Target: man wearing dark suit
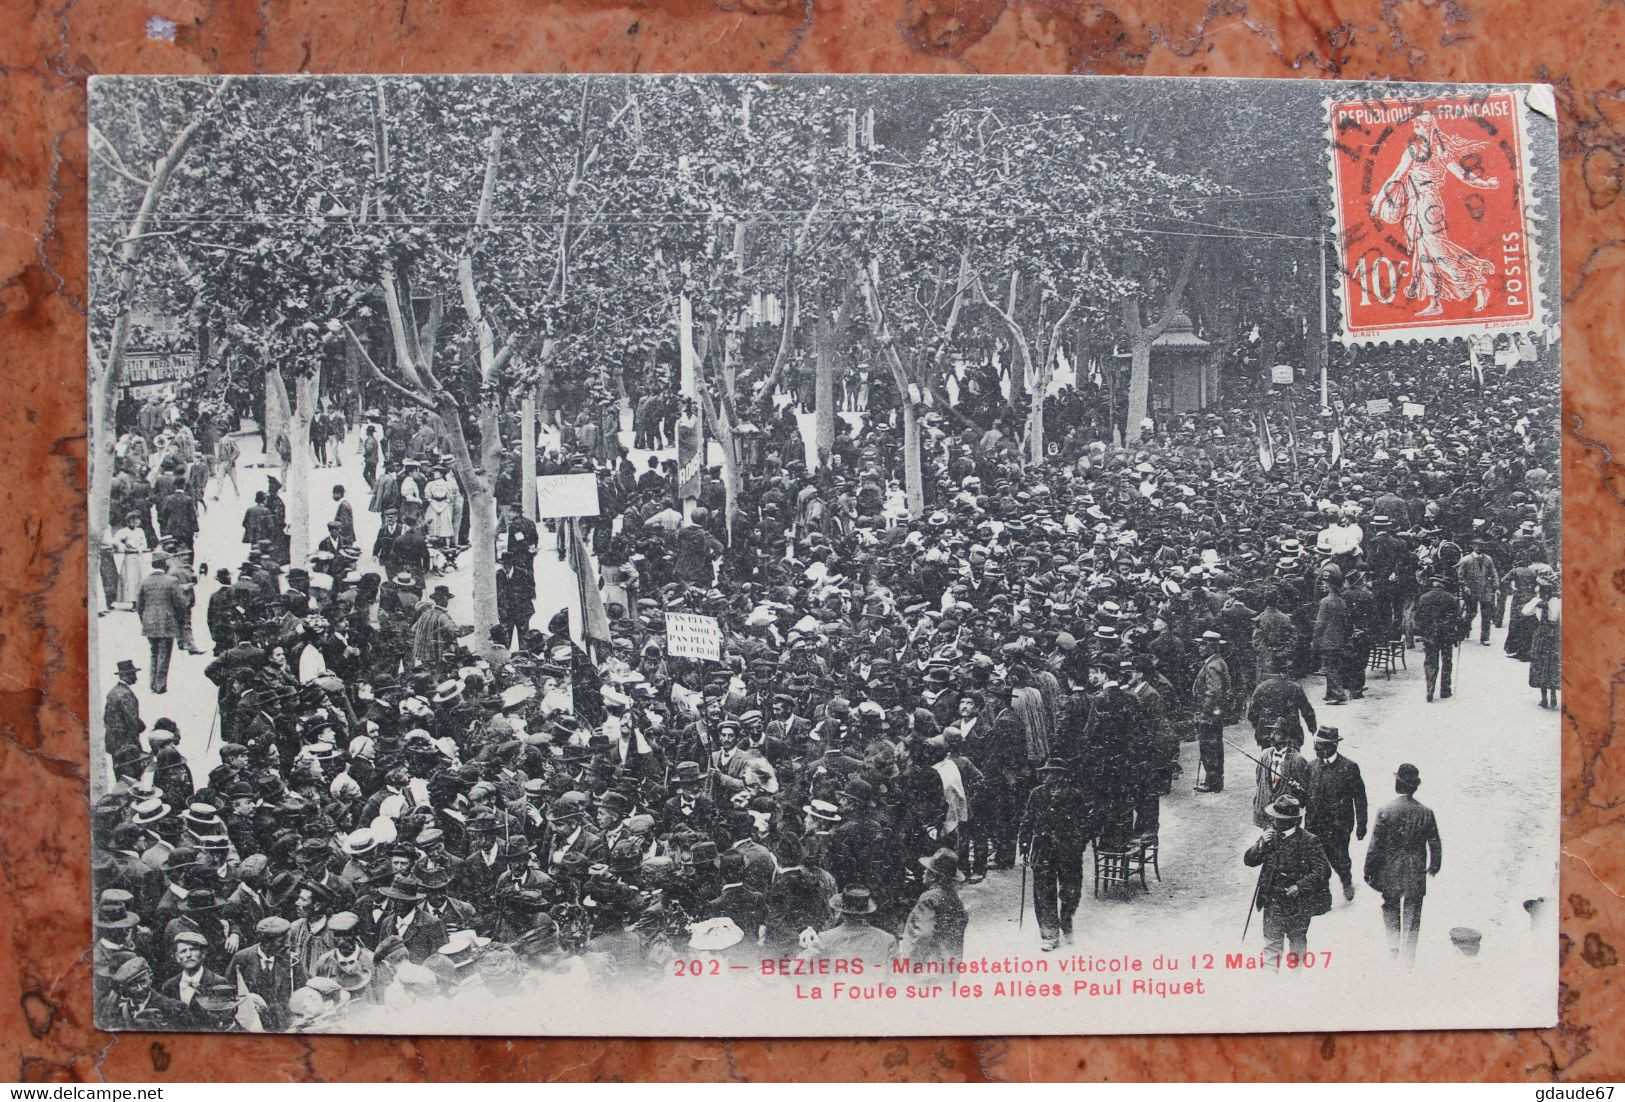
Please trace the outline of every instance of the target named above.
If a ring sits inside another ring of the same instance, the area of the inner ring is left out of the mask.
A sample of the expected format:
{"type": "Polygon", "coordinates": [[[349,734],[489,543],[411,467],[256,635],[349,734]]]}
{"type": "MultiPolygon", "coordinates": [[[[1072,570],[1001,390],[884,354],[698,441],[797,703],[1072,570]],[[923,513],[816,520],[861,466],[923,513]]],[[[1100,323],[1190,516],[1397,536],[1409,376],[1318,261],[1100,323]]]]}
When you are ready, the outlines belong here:
{"type": "Polygon", "coordinates": [[[951,850],[944,849],[920,860],[926,871],[926,890],[922,892],[904,924],[899,955],[911,961],[943,962],[958,959],[963,955],[964,934],[969,918],[955,888],[959,866],[958,855],[951,850]]]}
{"type": "Polygon", "coordinates": [[[504,554],[502,565],[498,567],[496,587],[497,591],[498,619],[502,631],[501,642],[506,647],[511,639],[521,645],[534,613],[536,587],[531,565],[522,554],[510,551],[504,554]]]}
{"type": "Polygon", "coordinates": [[[304,985],[305,977],[291,958],[286,942],[290,924],[286,919],[273,915],[261,920],[256,927],[257,943],[239,951],[232,956],[228,971],[228,980],[241,986],[252,996],[258,996],[254,1005],[266,1032],[284,1031],[289,1025],[288,1003],[293,991],[304,985]]]}
{"type": "Polygon", "coordinates": [[[332,489],[332,495],[335,506],[334,523],[338,525],[337,536],[342,546],[355,546],[357,541],[352,506],[345,498],[345,488],[341,485],[335,485],[332,489]]]}
{"type": "Polygon", "coordinates": [[[1430,590],[1415,602],[1414,617],[1417,633],[1422,638],[1424,649],[1424,671],[1426,679],[1426,701],[1433,702],[1437,682],[1440,699],[1452,697],[1454,648],[1463,636],[1462,606],[1458,597],[1446,589],[1447,579],[1440,574],[1430,579],[1430,590]]]}
{"type": "Polygon", "coordinates": [[[395,569],[410,571],[420,579],[429,575],[430,559],[427,542],[426,523],[420,521],[402,528],[391,543],[391,560],[395,569]]]}
{"type": "Polygon", "coordinates": [[[197,998],[206,988],[227,982],[222,976],[206,967],[204,958],[208,948],[208,938],[196,930],[181,930],[174,937],[174,956],[180,970],[161,984],[159,990],[165,996],[176,1001],[185,1009],[187,1021],[194,1025],[204,1024],[196,1003],[197,998]]]}
{"type": "Polygon", "coordinates": [[[1352,900],[1354,894],[1349,851],[1350,832],[1363,841],[1367,832],[1367,794],[1358,765],[1339,753],[1340,735],[1335,727],[1322,727],[1316,732],[1314,746],[1315,758],[1309,765],[1309,791],[1305,825],[1321,842],[1331,866],[1340,878],[1345,900],[1352,900]]]}
{"type": "Polygon", "coordinates": [[[776,955],[792,955],[798,951],[800,935],[807,929],[821,930],[830,924],[832,915],[828,900],[836,891],[835,880],[829,872],[804,859],[808,856],[808,844],[800,835],[786,834],[777,839],[777,856],[781,867],[766,895],[766,947],[776,955]]]}
{"type": "Polygon", "coordinates": [[[1307,695],[1298,683],[1289,679],[1285,669],[1275,671],[1257,684],[1247,704],[1245,716],[1253,726],[1256,741],[1262,749],[1272,745],[1274,728],[1277,721],[1284,720],[1300,734],[1317,729],[1317,716],[1307,695]]]}
{"type": "Polygon", "coordinates": [[[190,555],[193,549],[197,530],[197,504],[184,488],[177,487],[161,500],[159,507],[159,520],[164,536],[190,555]]]}
{"type": "Polygon", "coordinates": [[[1349,572],[1343,596],[1349,612],[1351,632],[1344,671],[1345,687],[1353,699],[1363,699],[1366,687],[1366,672],[1373,644],[1372,629],[1375,622],[1375,596],[1366,584],[1367,579],[1364,571],[1356,569],[1349,572]]]}
{"type": "Polygon", "coordinates": [[[395,554],[394,545],[403,530],[399,522],[397,512],[393,509],[385,509],[371,549],[372,556],[385,570],[392,577],[399,569],[399,564],[395,554]]]}
{"type": "Polygon", "coordinates": [[[1244,853],[1244,863],[1251,868],[1263,865],[1253,904],[1260,909],[1265,940],[1264,956],[1266,964],[1279,968],[1284,942],[1289,954],[1301,959],[1307,948],[1307,933],[1312,917],[1330,911],[1329,884],[1331,869],[1319,840],[1302,827],[1303,803],[1289,795],[1283,795],[1267,809],[1273,825],[1244,853]]]}
{"type": "Polygon", "coordinates": [[[549,869],[562,866],[568,858],[577,857],[588,865],[608,861],[608,850],[602,835],[585,825],[582,808],[560,798],[550,806],[547,816],[549,830],[546,847],[546,858],[549,869]]]}
{"type": "Polygon", "coordinates": [[[1386,642],[1398,636],[1401,607],[1401,578],[1409,553],[1403,541],[1391,531],[1393,520],[1381,511],[1379,498],[1379,508],[1370,525],[1372,531],[1363,544],[1374,600],[1372,633],[1375,641],[1386,642]]]}
{"type": "Polygon", "coordinates": [[[140,707],[136,695],[131,687],[138,678],[139,670],[130,659],[122,659],[117,664],[118,681],[108,693],[104,707],[104,743],[107,753],[116,759],[122,749],[133,747],[140,750],[139,735],[147,727],[140,715],[140,707]]]}
{"type": "Polygon", "coordinates": [[[688,826],[708,832],[716,817],[716,809],[712,800],[698,790],[705,777],[696,761],[679,762],[670,782],[677,792],[666,800],[661,808],[660,819],[663,829],[671,832],[688,826]]]}
{"type": "Polygon", "coordinates": [[[1366,883],[1383,895],[1382,913],[1391,954],[1411,965],[1414,961],[1422,904],[1429,876],[1436,875],[1442,864],[1441,842],[1433,811],[1413,798],[1420,783],[1419,769],[1408,763],[1400,765],[1395,775],[1396,798],[1377,813],[1363,871],[1366,883]]]}
{"type": "Polygon", "coordinates": [[[241,861],[237,869],[238,882],[226,899],[222,909],[222,916],[242,930],[256,929],[261,920],[270,913],[270,905],[265,896],[271,873],[269,858],[263,854],[250,854],[241,861]]]}
{"type": "Polygon", "coordinates": [[[1342,572],[1328,572],[1323,576],[1329,592],[1319,602],[1314,623],[1312,642],[1314,649],[1320,660],[1326,679],[1325,702],[1334,705],[1345,704],[1349,697],[1343,682],[1353,630],[1348,606],[1343,596],[1342,572]]]}
{"type": "Polygon", "coordinates": [[[1033,904],[1041,935],[1041,950],[1054,951],[1062,939],[1071,944],[1074,914],[1081,897],[1083,855],[1095,830],[1082,790],[1073,783],[1071,763],[1053,758],[1037,770],[1043,783],[1030,793],[1018,831],[1016,845],[1024,865],[1030,866],[1033,874],[1033,904]]]}
{"type": "Polygon", "coordinates": [[[271,513],[265,502],[266,498],[263,490],[255,493],[255,501],[245,511],[242,522],[243,534],[243,542],[252,548],[256,546],[260,541],[272,538],[274,521],[271,513]]]}
{"type": "Polygon", "coordinates": [[[1197,643],[1203,660],[1192,687],[1194,720],[1198,735],[1199,759],[1203,774],[1202,781],[1196,787],[1197,792],[1221,793],[1224,786],[1224,749],[1222,736],[1226,709],[1231,691],[1230,671],[1220,652],[1224,639],[1219,633],[1205,630],[1197,643]]]}
{"type": "Polygon", "coordinates": [[[766,919],[766,906],[764,894],[745,885],[746,861],[741,854],[729,852],[721,855],[720,862],[723,885],[720,893],[705,904],[702,912],[705,917],[728,917],[743,931],[747,945],[758,945],[766,919]]]}
{"type": "Polygon", "coordinates": [[[449,935],[445,922],[440,916],[430,914],[421,906],[427,899],[422,885],[412,875],[401,875],[376,894],[389,901],[375,923],[380,944],[390,937],[397,938],[406,948],[413,963],[421,963],[447,943],[449,935]]]}
{"type": "Polygon", "coordinates": [[[534,562],[539,543],[539,535],[536,523],[517,511],[509,519],[506,531],[506,542],[505,553],[513,563],[531,574],[534,582],[534,562]]]}
{"type": "Polygon", "coordinates": [[[108,1030],[132,1029],[169,1030],[184,1028],[189,1020],[186,1011],[178,1002],[153,988],[151,967],[143,957],[131,955],[112,976],[114,989],[104,1000],[97,1016],[97,1025],[108,1030]]]}

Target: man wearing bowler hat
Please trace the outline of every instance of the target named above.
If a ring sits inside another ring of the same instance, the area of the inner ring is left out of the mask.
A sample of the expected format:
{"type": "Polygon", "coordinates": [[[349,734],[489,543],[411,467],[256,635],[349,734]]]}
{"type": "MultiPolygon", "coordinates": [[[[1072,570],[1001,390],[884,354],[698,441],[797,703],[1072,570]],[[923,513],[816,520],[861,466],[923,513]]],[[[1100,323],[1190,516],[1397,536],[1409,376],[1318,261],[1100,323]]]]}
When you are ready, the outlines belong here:
{"type": "Polygon", "coordinates": [[[1260,909],[1265,940],[1264,956],[1266,965],[1279,968],[1284,944],[1288,952],[1300,959],[1307,950],[1307,933],[1312,918],[1330,911],[1329,882],[1332,870],[1319,840],[1302,827],[1303,803],[1291,795],[1281,795],[1267,809],[1272,824],[1244,854],[1244,863],[1250,867],[1262,867],[1252,905],[1260,909]]]}
{"type": "Polygon", "coordinates": [[[1421,780],[1418,768],[1406,762],[1395,773],[1396,798],[1378,812],[1372,830],[1372,839],[1365,859],[1364,880],[1383,895],[1382,912],[1390,953],[1409,965],[1413,963],[1427,878],[1437,874],[1442,864],[1441,841],[1433,811],[1413,798],[1421,780]]]}
{"type": "Polygon", "coordinates": [[[1352,900],[1354,894],[1349,851],[1350,832],[1363,841],[1367,832],[1367,795],[1359,767],[1341,753],[1341,737],[1336,727],[1321,726],[1314,738],[1314,760],[1309,763],[1308,802],[1305,825],[1321,842],[1331,866],[1340,879],[1345,900],[1352,900]]]}
{"type": "Polygon", "coordinates": [[[799,958],[809,960],[844,960],[861,959],[882,970],[896,954],[897,940],[892,933],[871,924],[878,907],[867,887],[850,886],[830,898],[828,907],[839,916],[839,924],[832,928],[818,932],[802,950],[799,958]]]}
{"type": "Polygon", "coordinates": [[[1063,938],[1071,944],[1073,917],[1081,897],[1083,853],[1093,832],[1090,811],[1085,805],[1082,791],[1073,783],[1071,764],[1053,757],[1038,768],[1041,784],[1029,794],[1015,844],[1024,864],[1031,867],[1033,902],[1044,951],[1053,951],[1063,938]]]}

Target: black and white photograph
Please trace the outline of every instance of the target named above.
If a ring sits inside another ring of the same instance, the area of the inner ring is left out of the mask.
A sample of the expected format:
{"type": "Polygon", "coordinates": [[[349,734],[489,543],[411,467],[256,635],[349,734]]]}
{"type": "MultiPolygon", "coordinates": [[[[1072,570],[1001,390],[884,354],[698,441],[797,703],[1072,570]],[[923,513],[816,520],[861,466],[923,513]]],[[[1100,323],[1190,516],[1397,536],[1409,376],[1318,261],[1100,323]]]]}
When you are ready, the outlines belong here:
{"type": "Polygon", "coordinates": [[[1550,1026],[1557,1018],[1562,582],[1555,110],[1547,86],[1088,77],[397,76],[93,78],[89,87],[89,599],[95,1024],[104,1030],[610,1036],[1208,1033],[1550,1026]]]}

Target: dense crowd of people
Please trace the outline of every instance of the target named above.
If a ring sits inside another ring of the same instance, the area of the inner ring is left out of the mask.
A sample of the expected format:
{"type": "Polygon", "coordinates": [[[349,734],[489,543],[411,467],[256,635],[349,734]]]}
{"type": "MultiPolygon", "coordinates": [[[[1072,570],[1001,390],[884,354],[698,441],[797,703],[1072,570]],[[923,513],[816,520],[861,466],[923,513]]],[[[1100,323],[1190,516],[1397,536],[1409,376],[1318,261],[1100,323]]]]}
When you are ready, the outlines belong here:
{"type": "MultiPolygon", "coordinates": [[[[569,971],[601,977],[667,973],[678,956],[952,958],[962,951],[967,917],[954,885],[1027,863],[1043,949],[1070,941],[1087,851],[1143,856],[1158,845],[1161,802],[1181,772],[1180,743],[1198,741],[1197,792],[1224,789],[1227,725],[1249,722],[1260,759],[1255,821],[1268,825],[1306,737],[1335,742],[1301,685],[1323,672],[1322,709],[1361,695],[1373,646],[1423,644],[1430,700],[1451,696],[1450,656],[1473,625],[1509,624],[1505,648],[1554,707],[1559,675],[1558,376],[1528,368],[1484,378],[1415,356],[1407,369],[1352,365],[1339,378],[1339,409],[1305,408],[1262,456],[1255,408],[1158,415],[1139,445],[1105,440],[1103,403],[1079,386],[1052,397],[1055,452],[1042,467],[1021,462],[1020,425],[984,377],[925,419],[926,514],[908,517],[895,392],[857,377],[830,465],[808,469],[792,401],[765,423],[762,454],[743,466],[731,512],[717,477],[684,503],[671,459],[635,461],[607,392],[575,417],[540,471],[597,473],[601,514],[585,521],[603,616],[536,618],[538,563],[573,549],[522,513],[516,467],[500,479],[499,624],[487,642],[451,615],[447,573],[468,536],[466,501],[437,423],[416,410],[377,409],[331,422],[320,447],[360,451],[381,525],[370,547],[359,546],[351,505],[336,488],[327,538],[308,562],[292,564],[278,479],[246,509],[241,564],[217,569],[202,631],[192,634],[194,534],[236,455],[216,413],[156,402],[120,442],[105,608],[134,608],[152,645],[146,669],[126,659],[104,707],[105,746],[116,784],[95,803],[96,969],[104,1022],[136,1028],[325,1029],[364,1006],[390,1010],[477,990],[507,996],[569,971]],[[146,718],[163,692],[172,645],[213,652],[205,671],[218,700],[218,765],[183,757],[173,721],[146,718]],[[726,645],[719,662],[667,654],[664,618],[675,612],[715,617],[726,645]]],[[[630,396],[635,449],[672,445],[682,408],[664,395],[630,396]]],[[[1332,865],[1350,894],[1349,822],[1332,865]]]]}

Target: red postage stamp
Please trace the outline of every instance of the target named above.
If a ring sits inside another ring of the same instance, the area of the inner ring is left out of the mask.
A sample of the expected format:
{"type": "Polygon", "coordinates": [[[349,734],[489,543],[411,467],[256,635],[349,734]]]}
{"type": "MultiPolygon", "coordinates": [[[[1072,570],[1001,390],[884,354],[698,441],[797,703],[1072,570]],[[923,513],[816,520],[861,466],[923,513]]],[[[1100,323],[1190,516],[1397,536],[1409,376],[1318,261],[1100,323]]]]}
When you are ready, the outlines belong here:
{"type": "Polygon", "coordinates": [[[1483,94],[1328,101],[1341,337],[1348,344],[1414,339],[1442,339],[1540,327],[1541,307],[1528,204],[1530,192],[1522,97],[1514,89],[1483,94]]]}

